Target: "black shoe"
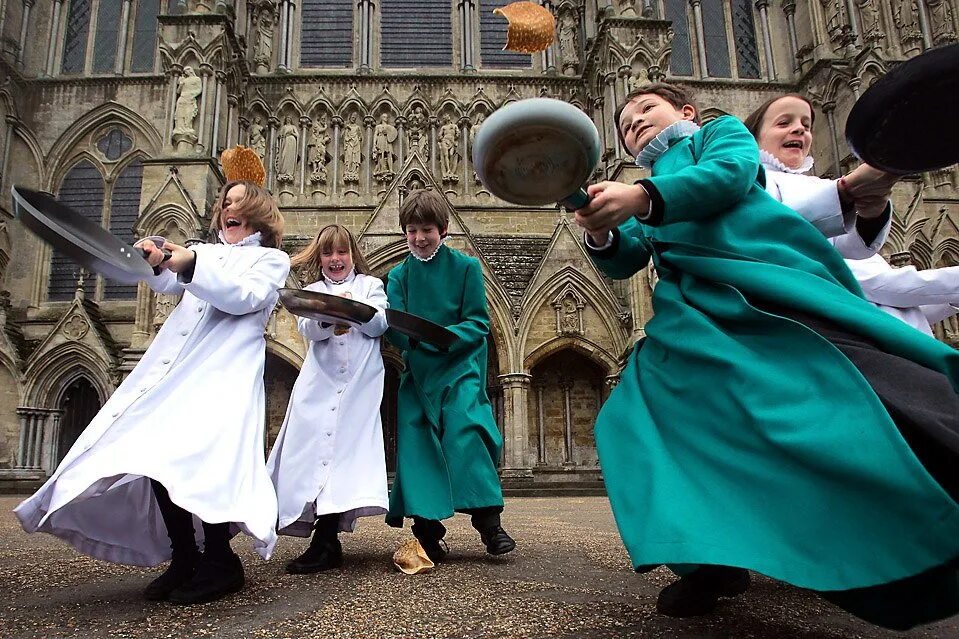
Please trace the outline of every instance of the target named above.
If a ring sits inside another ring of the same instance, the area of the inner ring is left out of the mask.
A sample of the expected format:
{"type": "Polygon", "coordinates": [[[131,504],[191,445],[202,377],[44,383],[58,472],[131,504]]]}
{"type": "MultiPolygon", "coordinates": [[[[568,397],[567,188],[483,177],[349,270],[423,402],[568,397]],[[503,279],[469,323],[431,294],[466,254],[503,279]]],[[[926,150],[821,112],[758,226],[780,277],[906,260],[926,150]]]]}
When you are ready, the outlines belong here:
{"type": "Polygon", "coordinates": [[[144,591],[143,595],[146,600],[153,601],[162,601],[167,600],[171,592],[190,581],[196,573],[197,564],[201,555],[197,552],[186,557],[174,557],[165,572],[151,582],[144,591]]]}
{"type": "Polygon", "coordinates": [[[750,576],[747,570],[724,566],[703,566],[664,588],[659,594],[657,602],[657,611],[662,614],[674,617],[687,617],[707,614],[715,608],[720,597],[732,597],[743,594],[747,590],[750,583],[750,576]]]}
{"type": "Polygon", "coordinates": [[[287,563],[286,570],[289,574],[309,574],[340,567],[343,563],[342,545],[337,538],[331,540],[313,541],[303,554],[287,563]]]}
{"type": "Polygon", "coordinates": [[[443,539],[447,531],[444,525],[438,521],[418,518],[414,518],[414,523],[411,529],[413,534],[417,539],[431,561],[438,563],[444,560],[449,552],[449,547],[443,539]]]}
{"type": "Polygon", "coordinates": [[[233,552],[229,554],[212,556],[205,552],[197,567],[196,573],[190,581],[172,592],[169,597],[170,602],[182,605],[188,605],[211,602],[241,590],[244,584],[244,572],[242,564],[238,556],[233,552]]]}
{"type": "Polygon", "coordinates": [[[486,547],[487,553],[494,555],[502,555],[512,551],[515,547],[515,542],[505,531],[502,527],[498,525],[480,532],[482,542],[486,547]]]}

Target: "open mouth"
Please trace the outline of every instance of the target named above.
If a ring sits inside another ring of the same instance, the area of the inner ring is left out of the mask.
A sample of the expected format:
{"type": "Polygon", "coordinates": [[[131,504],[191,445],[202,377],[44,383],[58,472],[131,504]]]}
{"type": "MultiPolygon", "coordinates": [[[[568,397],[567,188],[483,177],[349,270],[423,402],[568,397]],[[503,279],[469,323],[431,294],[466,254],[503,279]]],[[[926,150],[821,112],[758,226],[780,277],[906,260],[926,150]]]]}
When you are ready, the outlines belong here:
{"type": "Polygon", "coordinates": [[[330,264],[328,268],[331,272],[336,273],[343,271],[345,267],[343,264],[337,263],[335,264],[330,264]]]}
{"type": "Polygon", "coordinates": [[[238,218],[234,217],[228,217],[226,220],[226,228],[235,228],[241,226],[241,222],[238,218]]]}
{"type": "Polygon", "coordinates": [[[800,141],[796,140],[791,140],[793,141],[788,141],[783,144],[784,148],[796,149],[802,151],[805,145],[800,141]]]}

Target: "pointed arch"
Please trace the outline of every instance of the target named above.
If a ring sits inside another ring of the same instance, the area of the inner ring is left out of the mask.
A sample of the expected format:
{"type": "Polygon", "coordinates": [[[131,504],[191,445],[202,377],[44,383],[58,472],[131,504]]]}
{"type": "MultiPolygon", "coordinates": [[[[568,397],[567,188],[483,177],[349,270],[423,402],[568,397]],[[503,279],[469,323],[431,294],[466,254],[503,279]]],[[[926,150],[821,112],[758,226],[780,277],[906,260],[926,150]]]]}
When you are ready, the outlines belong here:
{"type": "Polygon", "coordinates": [[[582,336],[574,336],[566,335],[552,338],[540,345],[525,357],[523,363],[523,371],[529,373],[536,366],[555,354],[564,350],[572,350],[586,357],[600,366],[606,375],[610,375],[617,371],[619,366],[617,358],[597,344],[582,336]]]}
{"type": "Polygon", "coordinates": [[[106,372],[112,370],[112,363],[104,360],[100,354],[88,345],[82,342],[71,341],[61,344],[46,352],[39,357],[29,362],[24,373],[23,405],[38,408],[57,408],[57,402],[65,388],[79,376],[85,377],[94,387],[103,404],[116,388],[106,372]]]}

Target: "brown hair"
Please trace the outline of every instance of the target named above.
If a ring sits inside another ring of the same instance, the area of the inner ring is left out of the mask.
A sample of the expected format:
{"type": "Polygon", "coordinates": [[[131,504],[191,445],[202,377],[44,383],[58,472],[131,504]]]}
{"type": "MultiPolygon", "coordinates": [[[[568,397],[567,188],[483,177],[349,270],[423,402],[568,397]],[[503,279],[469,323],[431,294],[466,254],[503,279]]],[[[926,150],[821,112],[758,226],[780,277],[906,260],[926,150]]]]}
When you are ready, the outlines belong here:
{"type": "Polygon", "coordinates": [[[442,235],[449,227],[449,208],[444,198],[434,191],[426,189],[416,189],[408,194],[399,208],[399,219],[401,230],[405,233],[408,224],[435,224],[442,235]]]}
{"type": "Polygon", "coordinates": [[[291,258],[291,269],[303,268],[305,273],[312,279],[324,279],[320,258],[323,252],[330,252],[335,248],[346,246],[350,251],[355,272],[359,274],[368,273],[370,269],[358,246],[354,236],[346,227],[339,224],[331,224],[321,229],[317,235],[306,247],[291,258]]]}
{"type": "Polygon", "coordinates": [[[284,228],[284,219],[278,208],[274,199],[265,189],[249,181],[229,181],[222,188],[213,206],[210,230],[215,235],[217,231],[223,230],[223,223],[222,218],[224,202],[227,194],[234,186],[244,185],[246,190],[243,198],[238,204],[239,211],[254,230],[262,234],[261,246],[279,249],[282,240],[284,228]]]}
{"type": "Polygon", "coordinates": [[[797,93],[788,93],[771,98],[766,101],[749,115],[744,121],[746,127],[754,137],[755,139],[759,139],[764,118],[768,110],[772,104],[781,99],[789,97],[798,99],[807,103],[810,107],[811,117],[810,126],[814,125],[815,117],[815,110],[811,101],[806,97],[797,93]]]}
{"type": "Polygon", "coordinates": [[[629,92],[615,112],[614,121],[618,139],[627,152],[632,153],[626,146],[620,125],[620,120],[622,113],[628,104],[640,96],[651,94],[657,95],[675,108],[680,109],[686,105],[692,106],[695,111],[693,122],[701,124],[699,110],[690,94],[680,87],[668,83],[656,82],[635,89],[629,92]]]}

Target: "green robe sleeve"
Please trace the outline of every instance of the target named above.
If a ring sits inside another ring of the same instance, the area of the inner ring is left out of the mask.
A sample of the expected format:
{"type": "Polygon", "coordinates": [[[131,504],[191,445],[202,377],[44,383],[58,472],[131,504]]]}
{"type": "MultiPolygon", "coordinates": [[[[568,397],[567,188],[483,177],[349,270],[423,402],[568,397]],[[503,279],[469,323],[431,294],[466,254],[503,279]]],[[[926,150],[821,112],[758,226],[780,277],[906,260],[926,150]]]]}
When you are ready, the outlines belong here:
{"type": "Polygon", "coordinates": [[[757,179],[760,167],[758,147],[754,138],[739,120],[731,116],[723,116],[711,122],[692,137],[694,153],[697,157],[696,163],[673,173],[651,177],[641,181],[650,193],[654,211],[650,223],[666,224],[702,220],[722,213],[744,198],[757,179]]]}
{"type": "MultiPolygon", "coordinates": [[[[406,312],[407,303],[407,296],[403,282],[402,273],[403,266],[401,265],[391,270],[388,274],[387,279],[387,296],[389,307],[396,310],[406,312]]],[[[397,348],[403,351],[409,351],[412,347],[409,338],[405,335],[391,328],[384,334],[388,341],[397,348]]]]}
{"type": "Polygon", "coordinates": [[[613,231],[612,245],[604,249],[594,249],[587,246],[587,251],[596,265],[604,274],[613,279],[627,279],[648,265],[652,250],[648,240],[643,232],[641,224],[634,219],[629,219],[613,231]]]}
{"type": "MultiPolygon", "coordinates": [[[[485,340],[490,331],[490,323],[481,266],[478,261],[471,259],[465,273],[461,306],[461,322],[445,327],[458,337],[448,351],[448,355],[454,355],[474,350],[478,346],[485,340]]],[[[435,348],[424,343],[422,347],[438,352],[435,348]]]]}

